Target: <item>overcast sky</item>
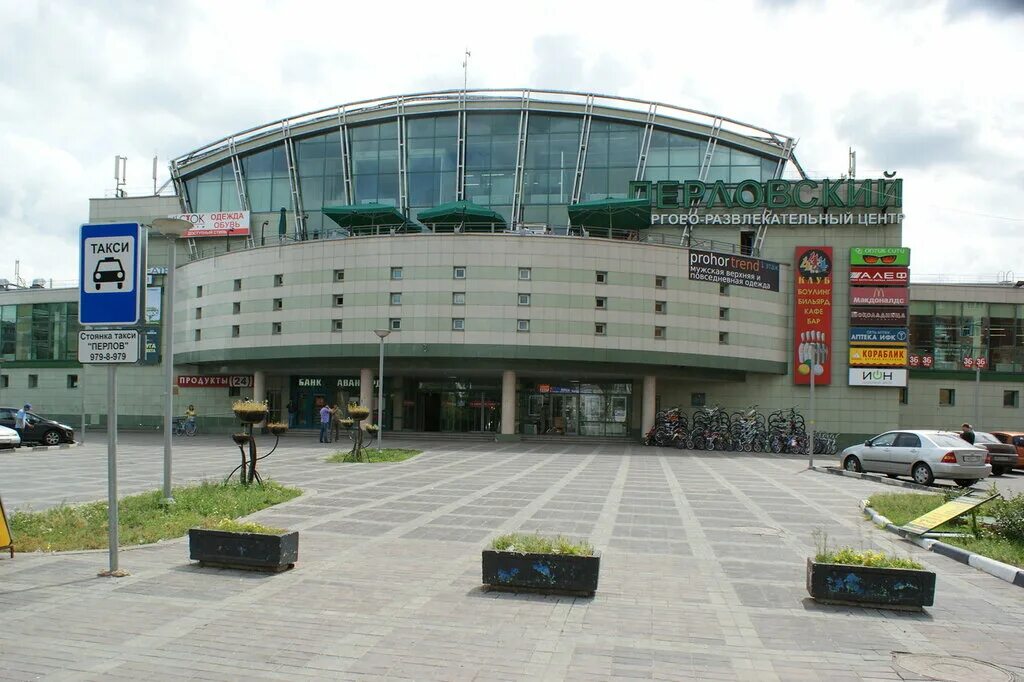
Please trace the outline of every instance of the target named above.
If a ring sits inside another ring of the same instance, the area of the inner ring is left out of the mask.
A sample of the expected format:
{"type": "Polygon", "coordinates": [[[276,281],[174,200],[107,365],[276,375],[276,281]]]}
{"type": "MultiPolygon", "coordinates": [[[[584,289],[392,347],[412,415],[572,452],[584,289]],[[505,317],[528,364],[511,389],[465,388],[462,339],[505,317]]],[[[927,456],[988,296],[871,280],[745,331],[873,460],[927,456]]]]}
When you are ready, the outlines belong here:
{"type": "Polygon", "coordinates": [[[77,227],[88,219],[88,199],[113,193],[113,156],[128,156],[128,194],[152,192],[151,157],[160,156],[160,185],[167,179],[167,161],[207,142],[274,119],[364,98],[461,86],[463,44],[470,48],[469,87],[559,88],[653,99],[732,117],[799,138],[796,155],[811,177],[837,177],[846,171],[848,146],[857,150],[857,177],[878,177],[887,169],[904,178],[904,244],[913,248],[912,272],[988,278],[1009,270],[1024,279],[1024,89],[1018,72],[1024,63],[1024,0],[841,2],[781,0],[623,4],[619,2],[408,3],[252,2],[33,2],[0,0],[0,277],[13,278],[16,259],[23,278],[76,279],[77,227]]]}

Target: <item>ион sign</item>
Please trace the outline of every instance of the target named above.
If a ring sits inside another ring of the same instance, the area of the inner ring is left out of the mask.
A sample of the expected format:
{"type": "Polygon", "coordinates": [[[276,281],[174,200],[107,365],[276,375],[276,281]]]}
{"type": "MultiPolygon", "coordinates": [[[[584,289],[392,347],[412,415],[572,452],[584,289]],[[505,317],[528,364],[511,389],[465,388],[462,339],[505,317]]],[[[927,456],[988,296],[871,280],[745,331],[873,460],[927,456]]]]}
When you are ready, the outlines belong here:
{"type": "Polygon", "coordinates": [[[892,387],[907,387],[907,369],[877,368],[849,368],[849,386],[892,387]]]}

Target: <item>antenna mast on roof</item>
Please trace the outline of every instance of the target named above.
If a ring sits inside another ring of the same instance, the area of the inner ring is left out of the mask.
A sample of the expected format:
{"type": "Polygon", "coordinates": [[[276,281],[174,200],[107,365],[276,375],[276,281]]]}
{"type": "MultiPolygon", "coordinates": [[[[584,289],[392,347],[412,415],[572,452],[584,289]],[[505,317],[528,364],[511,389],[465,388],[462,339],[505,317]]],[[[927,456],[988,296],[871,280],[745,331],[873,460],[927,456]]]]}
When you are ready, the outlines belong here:
{"type": "Polygon", "coordinates": [[[850,146],[849,151],[849,165],[848,176],[850,180],[855,179],[856,165],[856,152],[850,146]]]}
{"type": "Polygon", "coordinates": [[[115,197],[119,198],[123,198],[127,195],[124,190],[126,174],[126,165],[127,157],[116,155],[115,158],[115,197]]]}
{"type": "Polygon", "coordinates": [[[157,184],[158,156],[154,155],[153,160],[152,172],[153,188],[153,194],[155,197],[158,193],[157,184]]]}
{"type": "Polygon", "coordinates": [[[468,60],[472,53],[469,51],[467,46],[464,51],[464,59],[462,65],[464,72],[464,87],[463,89],[464,93],[467,89],[468,83],[468,60]]]}

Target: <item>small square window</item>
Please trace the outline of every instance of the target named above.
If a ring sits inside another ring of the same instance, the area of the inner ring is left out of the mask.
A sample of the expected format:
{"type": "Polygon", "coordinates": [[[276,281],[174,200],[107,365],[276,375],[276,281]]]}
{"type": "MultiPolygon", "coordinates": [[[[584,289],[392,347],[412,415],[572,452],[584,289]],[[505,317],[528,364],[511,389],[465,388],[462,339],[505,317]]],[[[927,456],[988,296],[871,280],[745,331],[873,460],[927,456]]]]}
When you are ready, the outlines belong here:
{"type": "Polygon", "coordinates": [[[459,331],[464,331],[465,327],[465,322],[464,318],[452,318],[452,330],[459,331]]]}
{"type": "Polygon", "coordinates": [[[900,387],[898,394],[899,404],[905,405],[909,403],[908,388],[904,387],[900,387]]]}
{"type": "Polygon", "coordinates": [[[401,330],[401,318],[390,318],[389,323],[389,327],[391,331],[397,331],[401,330]]]}
{"type": "Polygon", "coordinates": [[[231,328],[231,337],[236,338],[240,337],[240,326],[238,325],[233,325],[231,328]]]}
{"type": "Polygon", "coordinates": [[[518,270],[518,279],[526,281],[527,280],[531,280],[531,268],[526,268],[520,267],[518,270]]]}
{"type": "Polygon", "coordinates": [[[955,406],[955,389],[939,388],[939,406],[955,406]]]}
{"type": "Polygon", "coordinates": [[[38,388],[38,374],[28,374],[28,388],[38,388]]]}
{"type": "Polygon", "coordinates": [[[283,298],[277,298],[273,300],[273,310],[278,311],[283,309],[283,298]]]}
{"type": "Polygon", "coordinates": [[[518,319],[517,322],[517,331],[522,332],[530,332],[530,320],[526,319],[518,319]]]}
{"type": "Polygon", "coordinates": [[[241,397],[241,387],[233,386],[229,386],[229,397],[241,397]]]}
{"type": "Polygon", "coordinates": [[[279,287],[283,286],[284,281],[283,280],[283,274],[274,274],[274,286],[279,287]]]}
{"type": "Polygon", "coordinates": [[[724,307],[720,307],[719,312],[719,316],[720,320],[729,320],[729,308],[724,307]]]}
{"type": "Polygon", "coordinates": [[[695,392],[691,394],[691,407],[704,407],[706,404],[706,393],[702,392],[695,392]]]}
{"type": "Polygon", "coordinates": [[[607,283],[608,273],[605,271],[595,271],[595,282],[599,284],[603,284],[607,283]]]}
{"type": "Polygon", "coordinates": [[[527,294],[520,293],[518,296],[518,306],[529,306],[531,303],[531,295],[527,294]]]}
{"type": "Polygon", "coordinates": [[[466,279],[466,266],[455,266],[453,269],[453,279],[466,279]]]}
{"type": "Polygon", "coordinates": [[[659,339],[664,339],[666,335],[666,328],[662,326],[656,326],[654,329],[654,338],[659,339]]]}
{"type": "Polygon", "coordinates": [[[453,292],[452,297],[452,305],[465,305],[466,301],[466,294],[463,292],[453,292]]]}
{"type": "Polygon", "coordinates": [[[236,315],[240,314],[241,310],[241,303],[239,302],[233,302],[232,307],[232,314],[236,315]]]}
{"type": "Polygon", "coordinates": [[[194,341],[198,341],[197,342],[201,340],[201,329],[197,329],[195,330],[194,331],[194,341]]]}
{"type": "Polygon", "coordinates": [[[724,345],[729,345],[729,336],[728,332],[719,332],[719,344],[724,345]]]}
{"type": "Polygon", "coordinates": [[[70,374],[66,376],[67,380],[67,384],[66,385],[68,389],[74,389],[78,388],[79,380],[79,376],[76,374],[70,374]]]}
{"type": "Polygon", "coordinates": [[[399,292],[393,292],[390,296],[390,305],[395,306],[401,305],[402,299],[402,294],[399,292]]]}
{"type": "Polygon", "coordinates": [[[343,331],[343,319],[333,319],[332,322],[332,330],[335,332],[339,332],[343,331]]]}
{"type": "Polygon", "coordinates": [[[240,279],[234,279],[233,284],[233,290],[237,292],[242,290],[242,280],[240,279]]]}
{"type": "Polygon", "coordinates": [[[1004,407],[1015,408],[1019,406],[1019,391],[1013,390],[1004,390],[1003,395],[1003,403],[1004,407]]]}
{"type": "Polygon", "coordinates": [[[339,282],[344,281],[344,277],[345,273],[344,269],[334,269],[334,281],[339,282]]]}
{"type": "Polygon", "coordinates": [[[656,314],[666,314],[667,306],[666,301],[655,301],[654,310],[656,314]]]}
{"type": "Polygon", "coordinates": [[[403,280],[403,271],[402,267],[392,267],[390,271],[390,276],[391,280],[403,280]]]}
{"type": "Polygon", "coordinates": [[[655,282],[655,287],[661,289],[666,289],[666,277],[664,276],[656,275],[654,280],[655,282]]]}
{"type": "Polygon", "coordinates": [[[606,335],[606,323],[595,323],[595,335],[606,335]]]}
{"type": "Polygon", "coordinates": [[[334,307],[342,307],[344,304],[344,295],[340,294],[336,294],[334,297],[334,307]]]}
{"type": "Polygon", "coordinates": [[[277,335],[281,334],[283,326],[281,322],[272,322],[272,334],[277,335]]]}
{"type": "Polygon", "coordinates": [[[720,295],[725,296],[729,296],[729,285],[724,283],[719,283],[719,291],[720,295]]]}
{"type": "Polygon", "coordinates": [[[202,317],[202,309],[201,307],[197,307],[196,309],[195,307],[195,319],[201,319],[202,317]]]}
{"type": "Polygon", "coordinates": [[[595,302],[595,308],[600,309],[607,309],[607,297],[596,297],[595,302]]]}
{"type": "Polygon", "coordinates": [[[200,299],[203,295],[203,287],[204,286],[200,285],[196,287],[196,297],[200,299]]]}

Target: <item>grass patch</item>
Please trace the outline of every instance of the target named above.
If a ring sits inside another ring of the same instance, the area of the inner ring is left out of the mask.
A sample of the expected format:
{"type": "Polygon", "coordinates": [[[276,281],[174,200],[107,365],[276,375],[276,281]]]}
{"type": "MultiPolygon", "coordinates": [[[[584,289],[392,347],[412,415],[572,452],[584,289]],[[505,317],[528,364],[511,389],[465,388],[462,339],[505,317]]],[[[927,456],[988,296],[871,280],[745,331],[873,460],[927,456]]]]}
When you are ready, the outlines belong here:
{"type": "MultiPolygon", "coordinates": [[[[162,504],[162,491],[158,490],[122,498],[119,502],[119,543],[124,546],[143,544],[180,537],[191,527],[213,528],[226,519],[234,519],[283,502],[300,495],[301,491],[267,481],[262,485],[243,486],[239,484],[204,483],[172,489],[176,504],[168,506],[162,504]]],[[[15,512],[10,517],[11,529],[17,552],[99,549],[108,547],[108,507],[106,501],[73,506],[63,505],[41,512],[15,512]]]]}
{"type": "Polygon", "coordinates": [[[592,556],[594,552],[593,547],[586,541],[574,541],[561,536],[555,537],[547,537],[535,534],[512,533],[496,537],[491,544],[493,550],[529,553],[556,554],[584,556],[592,556]]]}
{"type": "Polygon", "coordinates": [[[267,526],[254,522],[241,522],[231,519],[224,518],[218,522],[202,526],[203,529],[224,531],[229,532],[263,534],[271,534],[276,535],[286,533],[285,529],[267,526]]]}
{"type": "MultiPolygon", "coordinates": [[[[362,451],[370,463],[385,462],[397,462],[406,460],[423,453],[421,450],[409,449],[378,449],[364,448],[362,451]]],[[[325,460],[328,462],[335,463],[356,462],[350,451],[339,451],[325,460]]]]}
{"type": "MultiPolygon", "coordinates": [[[[938,507],[947,500],[943,494],[881,493],[871,496],[868,502],[873,509],[889,519],[895,525],[900,526],[938,507]]],[[[981,538],[967,537],[942,537],[941,541],[1019,568],[1024,568],[1024,542],[999,536],[991,528],[981,527],[981,538]]],[[[942,525],[935,531],[970,533],[969,514],[942,525]]],[[[996,499],[978,508],[978,516],[987,515],[1002,516],[1001,511],[1009,506],[1011,502],[996,499]]]]}

